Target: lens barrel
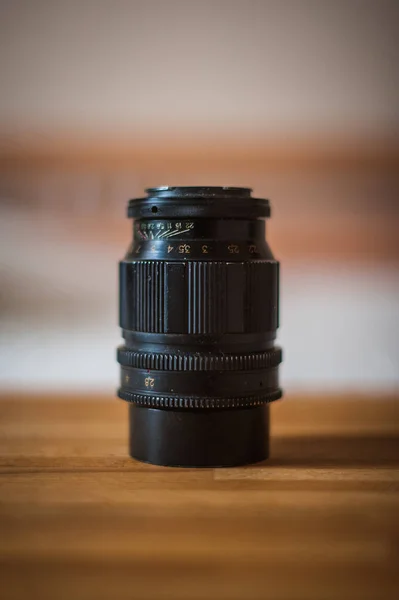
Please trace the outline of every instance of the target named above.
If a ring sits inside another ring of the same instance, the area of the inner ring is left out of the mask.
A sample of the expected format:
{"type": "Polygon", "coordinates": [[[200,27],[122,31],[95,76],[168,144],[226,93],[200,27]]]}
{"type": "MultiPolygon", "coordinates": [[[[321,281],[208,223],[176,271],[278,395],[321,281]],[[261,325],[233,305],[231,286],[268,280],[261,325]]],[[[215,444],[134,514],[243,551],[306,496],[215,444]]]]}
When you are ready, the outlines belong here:
{"type": "Polygon", "coordinates": [[[120,265],[120,324],[125,342],[118,350],[118,361],[121,366],[121,384],[117,395],[129,403],[130,439],[130,455],[138,460],[160,465],[193,467],[236,466],[263,460],[268,457],[269,437],[269,403],[282,395],[278,382],[278,366],[282,360],[281,349],[274,346],[279,319],[279,264],[274,258],[265,238],[265,219],[271,215],[268,200],[253,198],[249,188],[221,187],[160,187],[147,189],[147,197],[129,201],[128,216],[134,219],[133,241],[120,265]]]}

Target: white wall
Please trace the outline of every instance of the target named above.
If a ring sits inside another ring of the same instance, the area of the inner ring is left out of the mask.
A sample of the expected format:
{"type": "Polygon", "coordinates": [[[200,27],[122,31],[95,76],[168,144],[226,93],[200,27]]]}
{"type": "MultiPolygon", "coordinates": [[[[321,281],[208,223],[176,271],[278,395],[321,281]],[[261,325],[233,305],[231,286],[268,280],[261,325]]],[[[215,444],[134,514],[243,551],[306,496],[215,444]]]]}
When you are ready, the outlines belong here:
{"type": "Polygon", "coordinates": [[[0,0],[0,80],[1,84],[0,131],[12,145],[15,136],[29,133],[45,136],[61,131],[67,134],[96,134],[100,132],[121,137],[140,132],[156,135],[163,131],[179,135],[227,133],[260,136],[277,134],[283,136],[345,133],[385,135],[399,132],[398,2],[394,0],[224,0],[142,0],[0,0]]]}
{"type": "MultiPolygon", "coordinates": [[[[233,138],[236,144],[245,137],[286,139],[343,136],[354,140],[369,135],[373,139],[399,136],[399,64],[398,39],[399,3],[395,0],[157,0],[0,0],[0,141],[2,151],[23,146],[28,138],[38,144],[48,139],[112,137],[133,140],[144,134],[174,141],[176,137],[233,138]]],[[[0,242],[2,277],[0,337],[0,382],[5,388],[114,389],[118,375],[113,351],[118,343],[116,264],[128,242],[105,246],[102,241],[87,243],[62,235],[64,209],[80,215],[103,201],[99,177],[79,174],[82,187],[77,191],[70,179],[52,178],[51,167],[46,185],[3,167],[0,203],[9,206],[36,206],[36,210],[3,207],[0,216],[0,242]]],[[[396,266],[321,262],[316,255],[314,262],[283,264],[281,341],[285,351],[283,382],[284,387],[388,389],[399,386],[398,273],[396,266]]],[[[356,179],[345,197],[338,186],[307,184],[299,190],[289,183],[271,192],[273,203],[287,193],[298,215],[305,205],[309,216],[321,197],[330,208],[322,218],[333,218],[337,232],[346,225],[339,209],[353,195],[359,200],[352,208],[362,215],[364,204],[374,204],[365,217],[373,230],[380,198],[391,206],[381,222],[388,229],[397,223],[396,185],[381,173],[374,185],[366,176],[356,179]]],[[[130,180],[121,200],[109,205],[120,211],[132,189],[130,180]]],[[[260,172],[262,187],[269,195],[268,173],[260,172]]]]}

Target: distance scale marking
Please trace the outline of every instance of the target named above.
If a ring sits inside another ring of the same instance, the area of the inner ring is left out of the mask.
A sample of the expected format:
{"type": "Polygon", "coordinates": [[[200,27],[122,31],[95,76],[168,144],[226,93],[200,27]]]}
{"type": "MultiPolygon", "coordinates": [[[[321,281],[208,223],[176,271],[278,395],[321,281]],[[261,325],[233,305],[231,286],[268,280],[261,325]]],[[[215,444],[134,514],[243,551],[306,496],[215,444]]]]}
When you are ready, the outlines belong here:
{"type": "Polygon", "coordinates": [[[161,251],[165,258],[171,257],[195,255],[196,257],[210,255],[209,257],[221,253],[225,256],[237,257],[242,256],[258,256],[262,253],[257,244],[238,244],[230,242],[221,242],[205,243],[202,241],[194,240],[189,242],[182,242],[179,240],[174,241],[159,237],[136,243],[133,248],[133,254],[137,255],[146,254],[155,254],[161,251]],[[165,242],[161,244],[158,242],[165,242]]]}

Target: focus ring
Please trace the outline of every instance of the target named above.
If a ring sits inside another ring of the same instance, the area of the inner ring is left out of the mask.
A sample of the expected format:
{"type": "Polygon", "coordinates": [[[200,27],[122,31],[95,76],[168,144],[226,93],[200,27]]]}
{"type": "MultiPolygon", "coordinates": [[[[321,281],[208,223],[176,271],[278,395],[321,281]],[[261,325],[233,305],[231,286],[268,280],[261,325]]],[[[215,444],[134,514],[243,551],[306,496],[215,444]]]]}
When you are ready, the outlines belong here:
{"type": "Polygon", "coordinates": [[[125,347],[119,347],[117,353],[117,359],[120,365],[136,368],[155,370],[176,371],[210,371],[217,370],[236,371],[238,370],[243,371],[261,369],[266,369],[278,366],[282,361],[282,350],[279,348],[275,348],[259,353],[244,354],[240,355],[226,354],[213,355],[197,353],[187,354],[161,353],[148,353],[133,351],[125,347]]]}
{"type": "Polygon", "coordinates": [[[278,325],[278,263],[273,260],[261,260],[241,262],[215,261],[191,261],[144,260],[140,261],[121,261],[120,266],[120,327],[125,330],[147,333],[172,333],[196,335],[201,334],[209,335],[229,333],[261,333],[275,331],[278,325]]]}
{"type": "Polygon", "coordinates": [[[125,401],[131,402],[144,407],[151,408],[190,409],[221,409],[246,408],[259,406],[280,399],[283,392],[279,389],[261,395],[253,396],[229,398],[191,397],[158,396],[152,395],[139,394],[122,389],[118,389],[118,396],[125,401]]]}

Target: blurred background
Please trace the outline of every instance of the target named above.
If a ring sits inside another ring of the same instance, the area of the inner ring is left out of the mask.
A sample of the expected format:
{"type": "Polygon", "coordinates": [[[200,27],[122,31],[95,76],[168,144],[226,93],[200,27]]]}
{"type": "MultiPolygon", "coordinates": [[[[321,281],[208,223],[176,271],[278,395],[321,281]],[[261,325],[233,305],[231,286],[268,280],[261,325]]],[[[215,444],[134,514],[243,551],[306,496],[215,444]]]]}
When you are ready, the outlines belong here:
{"type": "Polygon", "coordinates": [[[142,195],[144,187],[163,185],[224,185],[253,187],[255,195],[272,200],[272,217],[267,226],[271,248],[282,263],[280,340],[285,352],[281,383],[287,391],[388,393],[399,389],[399,3],[394,0],[211,0],[194,1],[78,0],[0,0],[0,224],[1,264],[0,383],[3,390],[61,392],[113,392],[119,381],[114,349],[121,342],[117,321],[117,263],[129,245],[131,224],[124,215],[128,198],[142,195]]]}

